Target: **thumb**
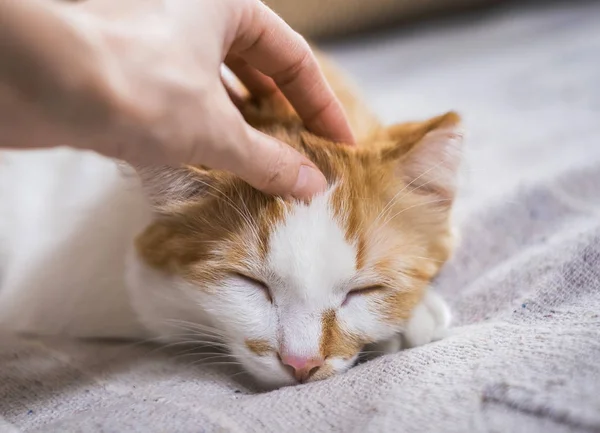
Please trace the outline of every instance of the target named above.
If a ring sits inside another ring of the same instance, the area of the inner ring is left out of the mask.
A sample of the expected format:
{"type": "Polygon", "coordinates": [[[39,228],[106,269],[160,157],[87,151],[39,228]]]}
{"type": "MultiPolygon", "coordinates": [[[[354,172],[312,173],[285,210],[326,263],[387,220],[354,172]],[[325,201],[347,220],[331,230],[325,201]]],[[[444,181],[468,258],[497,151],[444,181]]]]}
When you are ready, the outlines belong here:
{"type": "Polygon", "coordinates": [[[325,190],[327,183],[325,177],[312,162],[288,145],[247,126],[249,139],[245,144],[245,149],[241,149],[232,161],[231,171],[256,188],[264,192],[285,197],[290,196],[300,200],[309,199],[315,194],[325,190]]]}
{"type": "Polygon", "coordinates": [[[220,134],[219,145],[219,151],[215,153],[209,164],[213,168],[226,170],[236,175],[257,189],[266,193],[303,200],[311,198],[314,194],[324,191],[327,185],[325,177],[310,160],[288,145],[255,129],[248,125],[240,113],[227,96],[224,97],[226,103],[220,104],[223,109],[212,111],[220,114],[221,122],[226,121],[226,129],[225,134],[220,134]]]}

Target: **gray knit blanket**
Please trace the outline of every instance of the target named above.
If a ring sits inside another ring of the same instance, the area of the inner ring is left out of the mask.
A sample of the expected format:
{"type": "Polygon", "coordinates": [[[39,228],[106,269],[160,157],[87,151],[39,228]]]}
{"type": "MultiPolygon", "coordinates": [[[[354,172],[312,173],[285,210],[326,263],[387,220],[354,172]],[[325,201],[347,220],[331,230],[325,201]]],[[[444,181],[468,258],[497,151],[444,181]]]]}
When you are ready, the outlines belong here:
{"type": "Polygon", "coordinates": [[[455,220],[463,236],[458,251],[434,284],[454,310],[454,334],[442,341],[363,363],[345,374],[325,381],[260,394],[229,366],[197,364],[171,350],[126,343],[37,340],[0,335],[0,433],[12,432],[544,432],[600,431],[600,54],[600,4],[575,1],[525,6],[505,6],[483,14],[370,36],[324,47],[354,76],[377,112],[388,122],[433,115],[451,108],[463,112],[469,132],[461,190],[455,220]]]}

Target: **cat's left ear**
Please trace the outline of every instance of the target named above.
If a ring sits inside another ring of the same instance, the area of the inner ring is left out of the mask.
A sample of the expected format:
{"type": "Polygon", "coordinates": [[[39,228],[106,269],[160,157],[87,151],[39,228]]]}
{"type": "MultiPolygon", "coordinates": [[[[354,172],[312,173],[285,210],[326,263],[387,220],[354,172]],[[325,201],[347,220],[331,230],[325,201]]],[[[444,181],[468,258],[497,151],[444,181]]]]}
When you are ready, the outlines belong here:
{"type": "Polygon", "coordinates": [[[424,122],[404,124],[393,127],[389,133],[391,138],[396,140],[396,144],[383,150],[383,160],[393,160],[396,172],[411,189],[419,193],[432,194],[441,200],[446,200],[451,204],[456,193],[459,167],[462,159],[463,137],[464,136],[460,118],[454,111],[424,122]]]}
{"type": "Polygon", "coordinates": [[[183,166],[178,168],[165,166],[155,167],[133,167],[123,165],[122,172],[127,175],[137,177],[150,203],[159,211],[167,206],[180,204],[192,200],[201,198],[210,193],[210,189],[215,180],[213,174],[208,170],[199,167],[183,166]]]}

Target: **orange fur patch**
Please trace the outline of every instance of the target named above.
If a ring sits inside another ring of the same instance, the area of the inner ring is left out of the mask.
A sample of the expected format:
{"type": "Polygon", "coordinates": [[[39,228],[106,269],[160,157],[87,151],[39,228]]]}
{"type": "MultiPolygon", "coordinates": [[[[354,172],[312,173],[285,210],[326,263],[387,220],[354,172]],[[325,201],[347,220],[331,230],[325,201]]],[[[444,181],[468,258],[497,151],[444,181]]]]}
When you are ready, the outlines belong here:
{"type": "Polygon", "coordinates": [[[367,342],[342,330],[339,325],[336,318],[336,312],[333,310],[327,310],[322,316],[321,322],[322,326],[322,331],[320,345],[320,353],[323,358],[334,357],[339,357],[348,359],[356,355],[367,342]]]}
{"type": "Polygon", "coordinates": [[[257,339],[247,339],[245,342],[246,347],[255,354],[259,356],[264,356],[274,351],[273,347],[270,344],[267,340],[257,339]]]}
{"type": "Polygon", "coordinates": [[[334,368],[330,365],[329,364],[325,364],[318,369],[309,377],[308,382],[310,382],[322,380],[326,379],[332,376],[335,372],[334,368]]]}

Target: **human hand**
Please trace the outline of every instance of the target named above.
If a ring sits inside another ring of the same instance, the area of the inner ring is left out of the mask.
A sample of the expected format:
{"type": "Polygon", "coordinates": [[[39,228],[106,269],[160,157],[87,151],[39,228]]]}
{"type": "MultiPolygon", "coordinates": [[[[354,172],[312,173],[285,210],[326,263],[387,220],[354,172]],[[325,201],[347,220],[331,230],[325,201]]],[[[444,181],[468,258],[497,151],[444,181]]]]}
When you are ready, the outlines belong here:
{"type": "Polygon", "coordinates": [[[89,0],[68,7],[69,16],[76,27],[83,29],[100,60],[102,86],[110,96],[116,114],[108,126],[107,138],[94,145],[96,151],[137,164],[199,164],[232,172],[264,192],[305,199],[325,188],[325,180],[314,164],[287,145],[263,134],[248,125],[231,100],[221,80],[220,67],[224,61],[253,93],[282,91],[310,130],[335,141],[352,143],[353,138],[341,106],[326,82],[307,43],[259,0],[89,0]]]}

